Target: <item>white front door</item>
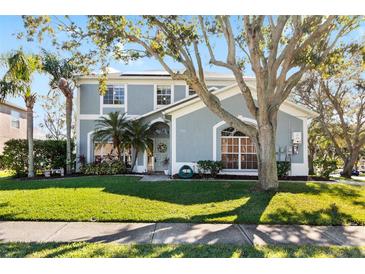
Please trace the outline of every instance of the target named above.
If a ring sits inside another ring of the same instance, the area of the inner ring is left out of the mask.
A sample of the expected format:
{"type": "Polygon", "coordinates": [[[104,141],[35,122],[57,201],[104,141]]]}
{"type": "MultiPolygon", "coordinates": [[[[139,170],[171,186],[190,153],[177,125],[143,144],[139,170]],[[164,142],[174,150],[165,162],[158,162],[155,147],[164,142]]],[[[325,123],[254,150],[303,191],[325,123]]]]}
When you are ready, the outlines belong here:
{"type": "Polygon", "coordinates": [[[167,169],[168,169],[169,163],[169,139],[167,138],[155,138],[154,143],[154,171],[163,171],[167,169]]]}

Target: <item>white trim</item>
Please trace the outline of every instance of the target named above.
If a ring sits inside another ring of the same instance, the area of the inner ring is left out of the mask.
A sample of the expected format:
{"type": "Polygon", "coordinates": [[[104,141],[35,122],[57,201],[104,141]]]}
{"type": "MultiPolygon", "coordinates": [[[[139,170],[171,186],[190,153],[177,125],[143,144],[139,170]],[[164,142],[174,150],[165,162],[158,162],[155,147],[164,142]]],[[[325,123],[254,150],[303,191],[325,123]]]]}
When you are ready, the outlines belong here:
{"type": "MultiPolygon", "coordinates": [[[[147,172],[148,167],[147,154],[145,150],[143,153],[143,164],[141,165],[136,164],[133,170],[135,172],[139,173],[143,173],[147,172]]],[[[138,156],[136,161],[138,162],[138,156]]]]}
{"type": "Polygon", "coordinates": [[[160,118],[157,118],[153,120],[148,123],[149,125],[153,125],[153,124],[158,122],[162,122],[167,124],[166,120],[162,119],[164,118],[158,117],[160,118]]]}
{"type": "Polygon", "coordinates": [[[224,169],[219,172],[219,174],[224,175],[232,175],[249,176],[258,176],[258,171],[256,170],[232,170],[224,169]]]}
{"type": "Polygon", "coordinates": [[[100,117],[104,117],[107,115],[93,114],[80,114],[79,116],[79,120],[96,120],[100,118],[100,117]]]}
{"type": "MultiPolygon", "coordinates": [[[[106,114],[101,115],[97,114],[80,114],[79,116],[79,120],[96,120],[100,118],[101,117],[105,117],[108,115],[106,114]]],[[[133,118],[138,118],[141,116],[139,115],[128,115],[127,113],[126,118],[132,119],[133,118]]]]}
{"type": "Polygon", "coordinates": [[[213,155],[213,160],[216,161],[217,161],[217,129],[221,126],[227,123],[224,121],[220,121],[222,122],[219,122],[213,126],[213,151],[212,149],[213,155]]]}
{"type": "Polygon", "coordinates": [[[128,111],[128,84],[124,84],[124,112],[127,113],[128,111]]]}
{"type": "Polygon", "coordinates": [[[87,138],[87,163],[90,163],[91,161],[91,136],[94,132],[95,131],[90,131],[89,133],[88,131],[87,138]]]}
{"type": "Polygon", "coordinates": [[[103,97],[104,96],[100,95],[100,103],[99,101],[100,106],[98,107],[100,107],[99,112],[100,115],[103,115],[103,97]]]}
{"type": "Polygon", "coordinates": [[[125,106],[125,104],[102,104],[103,108],[124,108],[125,106]]]}
{"type": "Polygon", "coordinates": [[[189,97],[189,85],[185,85],[185,98],[189,97]]]}
{"type": "MultiPolygon", "coordinates": [[[[156,76],[155,77],[149,76],[119,76],[121,75],[113,76],[109,75],[107,79],[107,83],[116,84],[122,84],[127,83],[140,84],[140,83],[144,84],[153,82],[160,83],[174,83],[178,85],[186,84],[186,81],[182,80],[174,80],[170,77],[166,77],[156,76]]],[[[220,76],[216,77],[205,76],[205,80],[208,86],[216,85],[229,85],[236,82],[236,81],[233,75],[232,76],[224,77],[220,76]]],[[[84,76],[77,78],[77,82],[81,84],[99,84],[98,76],[94,76],[88,75],[90,76],[84,76]]],[[[250,77],[244,76],[245,79],[255,79],[254,77],[250,77]]]]}
{"type": "MultiPolygon", "coordinates": [[[[173,114],[178,116],[176,117],[181,117],[206,106],[198,96],[196,96],[193,99],[184,101],[164,111],[167,114],[173,114]]],[[[309,109],[305,108],[287,100],[286,99],[280,107],[280,110],[293,116],[300,117],[317,117],[318,114],[309,109]]],[[[212,92],[212,94],[216,95],[220,101],[233,96],[241,93],[241,92],[236,83],[231,85],[220,89],[216,91],[212,92]]],[[[253,98],[257,101],[257,95],[255,91],[256,89],[254,81],[248,81],[247,79],[247,84],[252,91],[253,98]]]]}
{"type": "Polygon", "coordinates": [[[173,84],[172,83],[170,90],[171,90],[170,103],[171,104],[175,103],[175,95],[174,97],[175,91],[175,87],[174,89],[175,85],[173,84]]]}
{"type": "Polygon", "coordinates": [[[177,167],[176,158],[176,118],[174,117],[172,117],[171,122],[170,132],[171,144],[171,174],[174,174],[178,172],[175,172],[175,168],[177,167]]]}
{"type": "Polygon", "coordinates": [[[79,171],[80,163],[79,164],[80,150],[80,110],[80,88],[78,85],[76,93],[76,133],[76,171],[79,171]]]}
{"type": "Polygon", "coordinates": [[[157,108],[157,84],[153,84],[154,88],[153,95],[153,106],[154,112],[157,108]]]}

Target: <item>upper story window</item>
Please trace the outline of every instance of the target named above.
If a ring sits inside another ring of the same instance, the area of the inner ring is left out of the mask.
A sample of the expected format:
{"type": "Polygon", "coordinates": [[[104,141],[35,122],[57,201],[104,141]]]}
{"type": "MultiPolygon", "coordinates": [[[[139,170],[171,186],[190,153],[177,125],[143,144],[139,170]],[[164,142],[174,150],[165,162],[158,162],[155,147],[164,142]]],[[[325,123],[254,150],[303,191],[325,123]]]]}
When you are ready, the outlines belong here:
{"type": "Polygon", "coordinates": [[[157,98],[156,97],[157,106],[162,106],[171,104],[171,86],[167,85],[158,85],[156,94],[157,98]]]}
{"type": "Polygon", "coordinates": [[[20,113],[16,111],[12,110],[11,111],[11,126],[14,128],[20,128],[20,113]]]}
{"type": "Polygon", "coordinates": [[[124,97],[125,93],[124,90],[124,86],[108,86],[107,89],[107,91],[103,98],[103,103],[106,104],[112,104],[117,105],[115,104],[123,105],[124,103],[124,97]]]}

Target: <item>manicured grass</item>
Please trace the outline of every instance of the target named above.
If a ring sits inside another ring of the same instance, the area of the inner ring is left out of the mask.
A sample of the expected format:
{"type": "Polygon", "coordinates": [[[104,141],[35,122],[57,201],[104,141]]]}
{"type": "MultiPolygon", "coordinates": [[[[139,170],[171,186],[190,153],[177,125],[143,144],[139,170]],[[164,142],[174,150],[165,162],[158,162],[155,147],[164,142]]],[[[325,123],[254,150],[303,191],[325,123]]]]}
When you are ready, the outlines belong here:
{"type": "Polygon", "coordinates": [[[361,258],[365,257],[365,247],[348,247],[328,246],[324,247],[312,246],[239,246],[224,244],[204,245],[184,244],[174,245],[170,244],[166,245],[142,244],[138,245],[129,245],[77,242],[79,243],[12,243],[0,244],[0,257],[13,258],[15,257],[20,258],[28,257],[43,258],[106,258],[116,257],[125,258],[289,258],[309,258],[316,258],[320,257],[325,258],[361,258]]]}
{"type": "Polygon", "coordinates": [[[21,181],[6,179],[0,179],[0,220],[20,220],[95,221],[180,222],[200,222],[293,224],[337,225],[344,224],[365,224],[365,187],[338,184],[298,183],[281,183],[278,193],[265,193],[255,191],[253,182],[193,181],[153,182],[140,182],[137,177],[112,176],[94,176],[53,180],[21,181]]]}

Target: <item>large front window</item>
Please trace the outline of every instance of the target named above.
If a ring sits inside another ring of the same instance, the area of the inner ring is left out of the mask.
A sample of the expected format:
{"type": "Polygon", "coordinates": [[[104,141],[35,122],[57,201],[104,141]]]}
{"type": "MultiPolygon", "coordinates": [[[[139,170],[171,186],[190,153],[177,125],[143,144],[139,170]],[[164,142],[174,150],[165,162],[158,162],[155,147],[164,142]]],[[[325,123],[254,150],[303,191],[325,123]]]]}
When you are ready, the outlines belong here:
{"type": "Polygon", "coordinates": [[[223,164],[223,169],[239,169],[237,170],[246,169],[257,169],[257,163],[256,148],[254,144],[251,139],[235,129],[231,127],[226,129],[221,132],[221,156],[223,164]]]}
{"type": "Polygon", "coordinates": [[[157,91],[156,96],[157,94],[156,103],[157,101],[157,106],[162,106],[171,104],[171,86],[163,85],[158,85],[157,87],[157,91]]]}
{"type": "Polygon", "coordinates": [[[107,91],[103,98],[103,103],[106,104],[123,105],[124,103],[124,87],[122,86],[108,86],[107,89],[107,91]]]}

